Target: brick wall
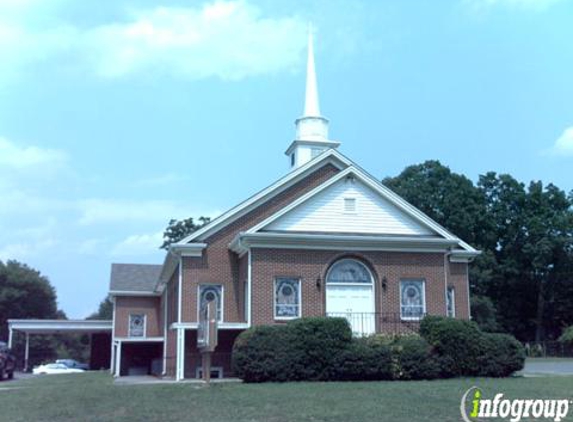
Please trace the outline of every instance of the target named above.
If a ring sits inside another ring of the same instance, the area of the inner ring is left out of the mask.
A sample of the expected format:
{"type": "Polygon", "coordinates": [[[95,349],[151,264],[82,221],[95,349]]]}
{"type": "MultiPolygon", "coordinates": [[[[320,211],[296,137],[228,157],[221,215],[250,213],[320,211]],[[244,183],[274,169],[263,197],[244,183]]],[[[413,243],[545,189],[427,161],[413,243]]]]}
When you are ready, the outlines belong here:
{"type": "MultiPolygon", "coordinates": [[[[221,367],[223,370],[224,377],[233,377],[232,366],[232,348],[236,338],[240,334],[241,330],[220,330],[218,333],[218,344],[212,355],[212,367],[221,367]]],[[[186,330],[185,339],[185,355],[184,378],[196,378],[196,373],[197,367],[202,367],[202,358],[200,353],[196,346],[197,339],[195,330],[186,330]]]]}
{"type": "Polygon", "coordinates": [[[177,322],[178,314],[178,289],[179,269],[177,268],[171,277],[166,287],[165,291],[167,294],[167,301],[168,305],[167,320],[168,325],[166,339],[165,337],[166,345],[166,372],[168,376],[175,376],[176,357],[177,339],[177,331],[169,328],[172,323],[177,322]]]}
{"type": "Polygon", "coordinates": [[[118,296],[116,299],[115,311],[116,309],[115,322],[115,337],[128,337],[129,325],[129,314],[146,314],[146,337],[158,337],[163,336],[163,332],[162,319],[160,309],[160,297],[126,297],[118,296]]]}
{"type": "MultiPolygon", "coordinates": [[[[425,279],[426,301],[427,314],[445,315],[446,311],[444,253],[414,253],[380,252],[346,253],[342,251],[331,251],[280,249],[252,249],[252,308],[254,325],[275,323],[273,312],[273,284],[276,276],[296,277],[301,279],[302,295],[302,316],[324,316],[326,306],[325,287],[326,272],[332,263],[343,257],[351,257],[359,259],[369,267],[375,280],[375,299],[377,312],[399,316],[400,310],[400,279],[425,279]],[[382,287],[382,278],[386,278],[386,289],[382,287]],[[317,286],[317,279],[320,279],[320,287],[317,286]]],[[[460,279],[456,283],[462,284],[464,280],[460,279]]],[[[461,308],[459,316],[463,315],[461,308]]]]}
{"type": "Polygon", "coordinates": [[[469,319],[470,315],[469,306],[469,294],[468,290],[469,286],[468,279],[468,263],[449,263],[448,285],[454,287],[455,297],[455,312],[456,318],[469,319]]]}
{"type": "Polygon", "coordinates": [[[184,322],[197,322],[198,284],[222,284],[224,289],[224,322],[244,322],[244,290],[246,278],[246,261],[240,262],[238,257],[228,249],[229,244],[240,231],[246,230],[273,214],[300,196],[316,187],[336,174],[339,170],[334,166],[327,164],[259,207],[251,211],[223,229],[215,233],[204,241],[208,246],[201,257],[183,257],[182,318],[184,322]]]}

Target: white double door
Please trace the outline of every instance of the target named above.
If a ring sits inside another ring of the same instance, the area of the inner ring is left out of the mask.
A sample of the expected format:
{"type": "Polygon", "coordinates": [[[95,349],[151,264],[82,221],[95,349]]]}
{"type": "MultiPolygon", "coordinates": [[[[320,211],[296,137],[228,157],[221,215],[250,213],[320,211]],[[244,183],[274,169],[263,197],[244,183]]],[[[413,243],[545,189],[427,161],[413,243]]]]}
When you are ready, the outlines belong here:
{"type": "Polygon", "coordinates": [[[326,312],[328,316],[347,318],[355,335],[367,335],[375,333],[375,310],[373,286],[360,284],[328,284],[326,288],[326,312]]]}

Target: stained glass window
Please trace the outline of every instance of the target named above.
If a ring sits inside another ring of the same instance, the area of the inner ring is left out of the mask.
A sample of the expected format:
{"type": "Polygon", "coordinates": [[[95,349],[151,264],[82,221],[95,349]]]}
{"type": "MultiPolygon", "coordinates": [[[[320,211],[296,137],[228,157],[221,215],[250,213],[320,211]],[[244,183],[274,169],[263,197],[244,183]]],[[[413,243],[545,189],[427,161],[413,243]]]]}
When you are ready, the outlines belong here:
{"type": "Polygon", "coordinates": [[[358,261],[353,259],[343,259],[336,262],[331,268],[327,276],[327,283],[372,283],[372,278],[368,270],[365,265],[358,261]]]}
{"type": "Polygon", "coordinates": [[[217,305],[217,319],[220,323],[223,319],[222,318],[223,313],[222,304],[222,285],[201,285],[199,294],[200,298],[200,310],[205,306],[207,302],[216,301],[217,305]]]}
{"type": "Polygon", "coordinates": [[[277,278],[275,281],[275,318],[295,318],[300,317],[300,280],[293,278],[277,278]]]}
{"type": "Polygon", "coordinates": [[[447,316],[450,317],[455,317],[455,292],[454,287],[449,286],[447,289],[446,301],[447,305],[447,316]]]}
{"type": "Polygon", "coordinates": [[[130,314],[129,319],[129,337],[144,337],[145,333],[145,314],[130,314]]]}
{"type": "Polygon", "coordinates": [[[420,280],[409,280],[405,281],[401,281],[401,317],[404,319],[417,319],[422,318],[425,312],[425,300],[424,281],[420,280]]]}

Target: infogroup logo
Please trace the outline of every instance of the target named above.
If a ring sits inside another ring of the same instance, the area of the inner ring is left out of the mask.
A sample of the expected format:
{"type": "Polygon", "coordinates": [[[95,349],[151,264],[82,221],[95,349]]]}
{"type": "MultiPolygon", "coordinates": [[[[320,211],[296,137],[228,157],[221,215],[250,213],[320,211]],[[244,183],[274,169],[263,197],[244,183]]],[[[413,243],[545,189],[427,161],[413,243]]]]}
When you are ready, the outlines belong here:
{"type": "Polygon", "coordinates": [[[493,400],[484,398],[483,393],[478,387],[474,386],[467,390],[462,397],[460,406],[460,410],[462,418],[465,422],[474,422],[494,418],[508,419],[511,422],[520,422],[523,418],[544,420],[551,420],[555,422],[559,422],[565,419],[569,413],[569,408],[573,401],[566,399],[505,399],[503,393],[498,393],[493,396],[493,400]]]}

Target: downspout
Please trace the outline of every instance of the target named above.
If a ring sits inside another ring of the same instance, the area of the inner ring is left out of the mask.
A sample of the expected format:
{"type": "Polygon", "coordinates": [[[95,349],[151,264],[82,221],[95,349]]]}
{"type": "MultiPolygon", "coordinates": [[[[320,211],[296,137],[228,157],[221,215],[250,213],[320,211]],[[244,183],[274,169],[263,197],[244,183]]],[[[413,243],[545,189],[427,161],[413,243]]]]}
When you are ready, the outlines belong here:
{"type": "Polygon", "coordinates": [[[117,346],[113,344],[115,344],[115,335],[116,313],[116,297],[112,295],[111,299],[113,304],[112,319],[112,335],[111,348],[110,369],[110,373],[113,374],[117,372],[117,375],[120,375],[117,371],[116,364],[116,358],[115,354],[118,353],[117,346]]]}
{"type": "Polygon", "coordinates": [[[166,376],[167,372],[167,353],[168,325],[167,321],[168,317],[168,290],[169,290],[167,286],[165,286],[164,293],[164,323],[163,358],[163,368],[162,375],[166,376]]]}
{"type": "Polygon", "coordinates": [[[252,318],[251,313],[252,315],[252,255],[250,247],[248,250],[248,265],[247,288],[247,327],[251,327],[252,318]]]}
{"type": "MultiPolygon", "coordinates": [[[[448,283],[449,265],[449,261],[448,259],[451,254],[451,251],[449,251],[444,254],[444,262],[445,288],[444,292],[445,308],[445,315],[447,318],[448,314],[448,283]]],[[[455,316],[455,312],[454,310],[454,314],[455,316]]]]}
{"type": "Polygon", "coordinates": [[[468,319],[470,320],[472,319],[471,312],[471,307],[470,292],[469,273],[469,262],[467,262],[466,265],[466,279],[467,287],[468,311],[468,319]]]}
{"type": "MultiPolygon", "coordinates": [[[[183,353],[183,342],[181,332],[181,328],[177,327],[177,355],[176,378],[177,382],[182,379],[183,369],[183,365],[184,359],[182,355],[183,353]]],[[[183,274],[182,270],[183,268],[181,255],[179,255],[178,287],[178,325],[180,325],[182,321],[182,294],[183,274]]]]}

